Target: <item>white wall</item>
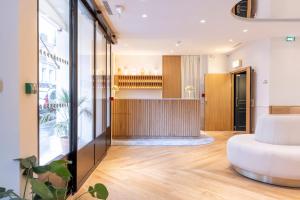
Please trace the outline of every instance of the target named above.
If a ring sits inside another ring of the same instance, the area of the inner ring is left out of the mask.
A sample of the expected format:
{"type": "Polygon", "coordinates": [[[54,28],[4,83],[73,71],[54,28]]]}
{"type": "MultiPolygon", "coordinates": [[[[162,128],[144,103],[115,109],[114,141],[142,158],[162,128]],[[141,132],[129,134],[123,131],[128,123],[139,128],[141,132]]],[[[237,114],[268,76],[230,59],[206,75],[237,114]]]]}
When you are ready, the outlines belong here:
{"type": "Polygon", "coordinates": [[[0,32],[0,58],[1,62],[0,69],[0,79],[3,83],[3,89],[0,93],[0,133],[1,137],[0,144],[0,186],[14,189],[18,193],[22,192],[20,171],[18,162],[12,160],[13,159],[37,154],[37,95],[24,95],[24,82],[30,82],[37,83],[37,5],[36,0],[29,0],[25,1],[19,0],[12,1],[5,1],[1,2],[0,13],[0,24],[2,28],[0,32]]]}
{"type": "MultiPolygon", "coordinates": [[[[114,69],[113,69],[115,76],[117,73],[117,69],[121,67],[123,74],[127,72],[129,74],[134,74],[132,73],[140,74],[140,73],[143,68],[146,74],[157,72],[159,76],[160,75],[162,74],[162,55],[115,55],[114,58],[114,69]]],[[[151,89],[143,90],[139,90],[121,89],[120,91],[116,93],[116,97],[119,98],[133,99],[137,98],[138,99],[155,99],[162,98],[162,90],[158,89],[149,90],[151,89]]]]}
{"type": "Polygon", "coordinates": [[[2,45],[0,49],[0,58],[1,62],[0,69],[0,79],[3,83],[3,90],[0,94],[0,131],[1,135],[0,146],[0,185],[19,191],[19,186],[20,178],[18,173],[19,166],[17,162],[12,160],[19,157],[19,127],[15,124],[19,124],[19,79],[18,81],[19,76],[18,69],[19,61],[16,57],[18,56],[18,29],[19,31],[18,22],[18,1],[3,1],[0,10],[0,23],[1,27],[7,27],[5,28],[1,28],[0,35],[0,44],[2,45]]]}
{"type": "Polygon", "coordinates": [[[272,38],[271,62],[270,85],[270,105],[293,105],[300,106],[300,94],[299,90],[300,82],[300,41],[298,40],[295,42],[286,42],[284,37],[280,38],[272,38]]]}
{"type": "MultiPolygon", "coordinates": [[[[256,16],[254,17],[261,19],[267,19],[271,18],[271,2],[275,0],[264,0],[262,1],[256,1],[257,7],[256,16]]],[[[281,1],[283,0],[279,0],[281,1]]]]}
{"type": "Polygon", "coordinates": [[[215,55],[209,55],[208,58],[208,73],[227,73],[228,71],[228,59],[227,55],[221,54],[217,54],[215,55]]]}
{"type": "Polygon", "coordinates": [[[260,40],[253,42],[247,44],[232,53],[229,57],[228,61],[229,71],[231,71],[232,62],[235,60],[242,59],[243,63],[241,64],[244,66],[251,66],[255,70],[254,77],[254,81],[255,85],[254,86],[255,111],[254,127],[257,118],[261,115],[268,113],[269,105],[269,78],[270,66],[271,46],[271,42],[268,38],[264,40],[260,40]]]}
{"type": "Polygon", "coordinates": [[[284,4],[282,0],[271,0],[271,12],[272,18],[295,19],[299,19],[300,13],[299,14],[300,1],[298,0],[284,0],[284,4]]]}

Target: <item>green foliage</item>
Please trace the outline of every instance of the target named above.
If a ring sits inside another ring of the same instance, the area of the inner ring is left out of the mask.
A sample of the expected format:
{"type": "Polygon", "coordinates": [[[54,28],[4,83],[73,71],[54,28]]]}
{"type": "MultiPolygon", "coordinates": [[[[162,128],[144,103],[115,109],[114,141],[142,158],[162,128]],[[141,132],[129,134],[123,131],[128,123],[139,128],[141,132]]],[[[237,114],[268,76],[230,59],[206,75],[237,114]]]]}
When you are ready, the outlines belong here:
{"type": "Polygon", "coordinates": [[[95,197],[99,199],[107,199],[108,195],[109,195],[108,192],[107,188],[102,184],[98,183],[93,186],[95,187],[89,186],[88,191],[88,192],[92,195],[90,196],[95,197]]]}
{"type": "MultiPolygon", "coordinates": [[[[59,137],[68,137],[69,131],[69,116],[70,110],[69,105],[65,107],[59,108],[54,111],[49,111],[42,114],[40,118],[40,123],[42,124],[46,124],[50,122],[54,119],[56,118],[56,114],[60,116],[61,121],[57,121],[54,126],[59,137]]],[[[78,100],[79,115],[84,115],[90,119],[92,118],[93,114],[91,110],[87,107],[86,108],[85,103],[89,100],[85,97],[83,97],[78,100]]],[[[65,105],[69,104],[70,102],[70,96],[68,91],[64,89],[62,89],[58,98],[58,103],[65,105]]]]}
{"type": "Polygon", "coordinates": [[[32,192],[40,197],[42,198],[40,199],[49,200],[54,199],[54,195],[53,194],[46,184],[45,183],[40,181],[36,179],[31,179],[30,181],[32,188],[32,192]]]}
{"type": "MultiPolygon", "coordinates": [[[[38,166],[37,162],[37,158],[33,156],[23,159],[17,159],[20,163],[20,167],[23,171],[23,175],[26,179],[26,183],[24,191],[23,198],[13,192],[13,190],[7,190],[6,188],[0,187],[0,199],[21,200],[26,200],[25,196],[28,185],[30,182],[32,193],[32,200],[65,200],[67,196],[67,192],[68,184],[72,177],[71,173],[68,169],[68,164],[70,164],[70,161],[64,160],[60,160],[54,161],[46,165],[42,166],[38,166]],[[48,177],[47,181],[42,181],[34,177],[34,174],[41,175],[41,174],[48,175],[52,173],[56,175],[60,178],[65,182],[65,187],[56,187],[50,182],[48,177]]],[[[102,184],[98,183],[93,186],[90,186],[88,191],[79,196],[77,199],[81,198],[83,195],[90,194],[93,198],[99,199],[106,200],[108,196],[108,192],[106,187],[102,184]]]]}

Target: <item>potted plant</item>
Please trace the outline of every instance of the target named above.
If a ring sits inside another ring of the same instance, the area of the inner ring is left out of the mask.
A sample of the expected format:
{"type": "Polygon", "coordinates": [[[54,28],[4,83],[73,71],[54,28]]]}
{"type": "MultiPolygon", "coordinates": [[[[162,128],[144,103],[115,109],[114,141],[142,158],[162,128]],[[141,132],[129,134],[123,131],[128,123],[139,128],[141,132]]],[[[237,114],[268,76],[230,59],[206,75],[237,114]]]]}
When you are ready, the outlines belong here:
{"type": "MultiPolygon", "coordinates": [[[[26,180],[23,196],[17,194],[12,190],[0,187],[0,199],[19,200],[29,200],[26,197],[26,192],[30,183],[31,187],[31,195],[30,199],[35,200],[66,200],[68,191],[68,184],[72,177],[70,172],[67,166],[70,162],[66,160],[60,160],[54,161],[47,165],[41,166],[37,166],[37,158],[33,156],[23,159],[16,159],[20,162],[20,166],[22,170],[22,173],[26,180]],[[54,174],[64,182],[63,186],[58,187],[53,184],[49,179],[50,174],[54,174]],[[39,177],[43,175],[46,176],[45,181],[41,180],[39,177]]],[[[93,186],[89,186],[87,191],[74,199],[76,200],[80,199],[86,195],[90,195],[96,199],[106,200],[109,194],[107,189],[102,183],[97,183],[93,186]]]]}
{"type": "MultiPolygon", "coordinates": [[[[70,115],[69,117],[70,109],[69,105],[70,103],[70,96],[68,91],[64,89],[62,89],[60,94],[58,98],[58,105],[62,105],[60,107],[55,109],[55,113],[50,111],[45,113],[41,115],[40,119],[40,123],[43,124],[49,124],[49,120],[50,121],[54,119],[56,120],[55,124],[53,124],[56,135],[60,138],[62,148],[67,147],[69,142],[69,140],[68,142],[70,126],[69,128],[70,122],[70,115]]],[[[85,115],[90,118],[92,118],[92,113],[93,112],[83,105],[87,102],[87,98],[82,98],[78,100],[79,115],[85,115]]]]}

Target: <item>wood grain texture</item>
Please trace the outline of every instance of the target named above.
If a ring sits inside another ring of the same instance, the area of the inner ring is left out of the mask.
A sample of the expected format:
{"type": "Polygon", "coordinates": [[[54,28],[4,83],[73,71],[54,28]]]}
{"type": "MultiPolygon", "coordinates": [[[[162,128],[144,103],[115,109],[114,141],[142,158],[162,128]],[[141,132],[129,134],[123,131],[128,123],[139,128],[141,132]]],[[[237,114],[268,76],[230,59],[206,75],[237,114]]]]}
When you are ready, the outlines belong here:
{"type": "MultiPolygon", "coordinates": [[[[251,180],[239,175],[231,168],[226,156],[226,142],[233,134],[230,132],[210,132],[209,134],[215,138],[215,142],[209,145],[188,147],[172,147],[112,146],[109,150],[107,156],[90,177],[78,194],[86,191],[89,185],[93,185],[98,182],[104,183],[108,188],[110,195],[108,200],[296,200],[300,199],[300,190],[288,188],[273,186],[251,180]]],[[[83,199],[93,199],[87,196],[83,199]]]]}
{"type": "Polygon", "coordinates": [[[270,106],[270,114],[300,114],[300,106],[270,106]]]}
{"type": "Polygon", "coordinates": [[[232,89],[231,85],[232,85],[231,74],[207,74],[205,77],[205,131],[228,131],[232,130],[232,89]]]}
{"type": "Polygon", "coordinates": [[[113,137],[173,137],[196,136],[200,136],[200,100],[164,99],[159,100],[135,99],[115,99],[112,104],[112,133],[113,137]]]}
{"type": "Polygon", "coordinates": [[[181,56],[163,56],[163,69],[162,67],[163,75],[163,98],[181,98],[181,56]]]}

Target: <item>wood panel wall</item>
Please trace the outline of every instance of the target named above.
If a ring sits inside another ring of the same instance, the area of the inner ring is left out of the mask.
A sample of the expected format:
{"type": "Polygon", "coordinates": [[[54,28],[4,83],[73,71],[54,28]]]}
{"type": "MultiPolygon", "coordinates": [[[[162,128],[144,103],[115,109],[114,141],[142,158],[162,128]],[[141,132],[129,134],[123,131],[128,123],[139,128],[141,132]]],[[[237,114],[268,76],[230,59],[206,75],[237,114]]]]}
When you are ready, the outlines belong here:
{"type": "Polygon", "coordinates": [[[162,70],[163,76],[163,98],[181,98],[181,56],[163,56],[163,66],[162,70]]]}
{"type": "Polygon", "coordinates": [[[300,114],[300,106],[270,106],[270,114],[300,114]]]}
{"type": "Polygon", "coordinates": [[[134,137],[185,137],[200,136],[200,100],[187,100],[177,99],[169,100],[165,99],[155,100],[117,99],[115,99],[112,104],[112,132],[113,138],[118,138],[123,137],[127,138],[134,137]]]}

